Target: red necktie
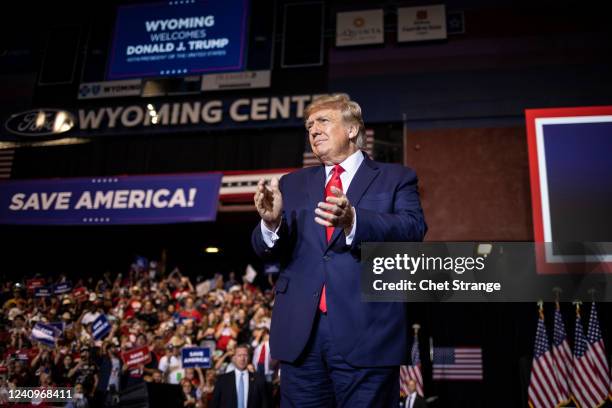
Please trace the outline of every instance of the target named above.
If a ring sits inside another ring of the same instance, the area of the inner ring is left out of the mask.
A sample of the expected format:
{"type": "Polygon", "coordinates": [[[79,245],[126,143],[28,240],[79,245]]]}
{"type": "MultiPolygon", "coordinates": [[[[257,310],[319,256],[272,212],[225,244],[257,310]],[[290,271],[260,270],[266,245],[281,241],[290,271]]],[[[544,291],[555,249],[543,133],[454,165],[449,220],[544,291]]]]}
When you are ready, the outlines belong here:
{"type": "MultiPolygon", "coordinates": [[[[342,184],[340,176],[345,170],[339,165],[335,165],[332,170],[332,174],[331,178],[327,184],[325,190],[325,198],[332,196],[335,196],[330,189],[333,187],[337,187],[340,191],[344,191],[343,190],[342,184]]],[[[326,294],[325,283],[322,290],[320,301],[319,304],[319,308],[323,313],[327,312],[326,298],[326,294]]],[[[335,227],[331,226],[332,227],[326,227],[326,233],[327,243],[331,240],[335,227]]]]}
{"type": "Polygon", "coordinates": [[[258,361],[258,364],[265,364],[266,350],[266,348],[265,343],[263,343],[258,361]]]}

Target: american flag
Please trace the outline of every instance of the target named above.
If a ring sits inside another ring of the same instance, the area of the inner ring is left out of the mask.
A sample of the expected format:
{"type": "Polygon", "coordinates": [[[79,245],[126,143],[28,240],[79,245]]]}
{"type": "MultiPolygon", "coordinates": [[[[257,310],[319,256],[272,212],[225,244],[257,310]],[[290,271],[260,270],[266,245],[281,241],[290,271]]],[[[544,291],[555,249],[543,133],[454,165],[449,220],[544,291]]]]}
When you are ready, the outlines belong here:
{"type": "Polygon", "coordinates": [[[544,323],[544,316],[543,311],[541,308],[537,326],[533,359],[528,393],[529,405],[533,408],[548,408],[558,406],[564,399],[559,388],[555,373],[553,360],[549,342],[544,323]]]}
{"type": "Polygon", "coordinates": [[[409,395],[407,385],[409,380],[415,380],[418,395],[424,396],[423,388],[423,381],[421,371],[421,365],[418,337],[415,332],[411,353],[411,365],[409,366],[402,365],[400,368],[400,389],[405,395],[409,395]]]}
{"type": "Polygon", "coordinates": [[[601,381],[590,360],[587,354],[588,347],[588,343],[583,331],[583,326],[581,320],[579,307],[577,306],[575,330],[574,355],[574,363],[571,386],[572,394],[578,404],[582,407],[596,407],[603,401],[599,390],[601,381]]]}
{"type": "Polygon", "coordinates": [[[11,177],[11,173],[13,164],[13,160],[15,151],[14,149],[0,149],[0,179],[7,179],[11,177]]]}
{"type": "Polygon", "coordinates": [[[586,353],[594,371],[595,376],[599,377],[599,381],[595,381],[595,390],[597,395],[598,401],[604,401],[608,396],[609,392],[610,378],[608,362],[602,335],[600,328],[595,302],[592,302],[587,332],[587,339],[588,347],[586,353]]]}
{"type": "MultiPolygon", "coordinates": [[[[303,167],[307,167],[320,165],[322,163],[313,155],[308,139],[306,142],[305,149],[303,155],[303,167]]],[[[365,129],[366,137],[366,145],[363,150],[367,153],[370,158],[373,158],[374,146],[374,131],[371,129],[365,129]]]]}
{"type": "Polygon", "coordinates": [[[482,357],[482,349],[479,347],[464,347],[460,348],[450,347],[438,347],[434,349],[433,362],[433,380],[483,380],[482,357]]]}
{"type": "Polygon", "coordinates": [[[554,323],[553,346],[552,352],[555,366],[558,385],[564,401],[568,401],[570,398],[570,384],[569,386],[572,364],[572,353],[568,341],[564,323],[561,315],[559,303],[557,301],[554,316],[554,323]]]}

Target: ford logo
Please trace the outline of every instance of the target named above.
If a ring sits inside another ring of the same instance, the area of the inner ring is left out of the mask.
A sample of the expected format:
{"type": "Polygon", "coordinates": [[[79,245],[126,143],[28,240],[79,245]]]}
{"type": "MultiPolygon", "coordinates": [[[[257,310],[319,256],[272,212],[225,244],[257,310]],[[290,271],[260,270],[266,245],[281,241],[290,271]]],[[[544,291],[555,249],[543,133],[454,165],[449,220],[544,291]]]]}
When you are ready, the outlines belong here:
{"type": "Polygon", "coordinates": [[[75,126],[75,117],[69,112],[58,109],[35,109],[12,115],[5,123],[6,130],[17,135],[31,137],[37,137],[55,135],[67,132],[75,126]]]}

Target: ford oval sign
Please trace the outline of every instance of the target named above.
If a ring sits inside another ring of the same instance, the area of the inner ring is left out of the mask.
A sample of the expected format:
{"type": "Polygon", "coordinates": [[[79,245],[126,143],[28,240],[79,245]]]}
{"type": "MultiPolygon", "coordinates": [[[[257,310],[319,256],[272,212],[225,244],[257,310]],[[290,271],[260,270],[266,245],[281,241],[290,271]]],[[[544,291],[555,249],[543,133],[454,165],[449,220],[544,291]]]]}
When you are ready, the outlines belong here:
{"type": "Polygon", "coordinates": [[[67,132],[75,126],[75,117],[69,112],[58,109],[36,109],[12,115],[5,123],[6,130],[14,134],[21,136],[34,137],[51,136],[67,132]]]}

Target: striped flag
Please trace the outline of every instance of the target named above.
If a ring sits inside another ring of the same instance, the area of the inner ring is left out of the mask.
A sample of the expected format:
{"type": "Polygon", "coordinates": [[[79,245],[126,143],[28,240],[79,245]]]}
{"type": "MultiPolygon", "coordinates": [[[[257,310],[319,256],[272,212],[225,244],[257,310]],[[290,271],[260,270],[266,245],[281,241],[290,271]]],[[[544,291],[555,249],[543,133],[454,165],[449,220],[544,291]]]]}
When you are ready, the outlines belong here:
{"type": "Polygon", "coordinates": [[[588,347],[588,343],[583,331],[583,326],[581,320],[579,304],[577,305],[576,312],[575,335],[573,362],[573,370],[571,386],[572,394],[576,402],[583,408],[590,407],[595,407],[599,405],[603,402],[600,394],[601,384],[601,380],[592,365],[587,354],[588,347]]]}
{"type": "Polygon", "coordinates": [[[480,381],[483,379],[482,356],[482,349],[479,347],[464,347],[460,348],[450,347],[438,347],[434,349],[433,362],[433,380],[473,380],[480,381]]]}
{"type": "MultiPolygon", "coordinates": [[[[321,163],[313,153],[310,146],[310,145],[307,139],[305,149],[303,155],[303,167],[307,167],[320,165],[321,163]]],[[[366,141],[365,146],[362,150],[366,152],[370,158],[373,158],[374,148],[374,130],[370,129],[365,129],[366,137],[366,141]]]]}
{"type": "Polygon", "coordinates": [[[570,379],[572,364],[572,353],[568,341],[564,323],[561,315],[559,303],[557,302],[555,307],[554,320],[553,347],[552,351],[553,355],[553,360],[555,367],[555,371],[560,391],[564,401],[569,401],[570,397],[570,379]]]}
{"type": "Polygon", "coordinates": [[[407,386],[409,380],[415,380],[418,395],[422,397],[424,396],[423,388],[423,381],[421,371],[421,364],[419,347],[418,336],[415,331],[414,338],[411,350],[411,365],[409,366],[402,365],[400,368],[400,390],[405,396],[409,394],[407,386]]]}
{"type": "Polygon", "coordinates": [[[592,302],[586,338],[588,344],[586,354],[593,368],[595,374],[599,379],[599,381],[595,381],[595,385],[597,394],[598,401],[603,401],[607,398],[609,393],[610,379],[609,369],[606,352],[600,327],[595,302],[592,302]]]}
{"type": "Polygon", "coordinates": [[[13,149],[0,149],[0,179],[7,179],[11,177],[11,175],[15,150],[13,149]]]}
{"type": "Polygon", "coordinates": [[[544,323],[544,316],[542,306],[540,306],[539,315],[537,326],[532,366],[528,394],[529,405],[533,408],[548,408],[555,407],[563,402],[563,397],[556,379],[553,359],[544,323]]]}

